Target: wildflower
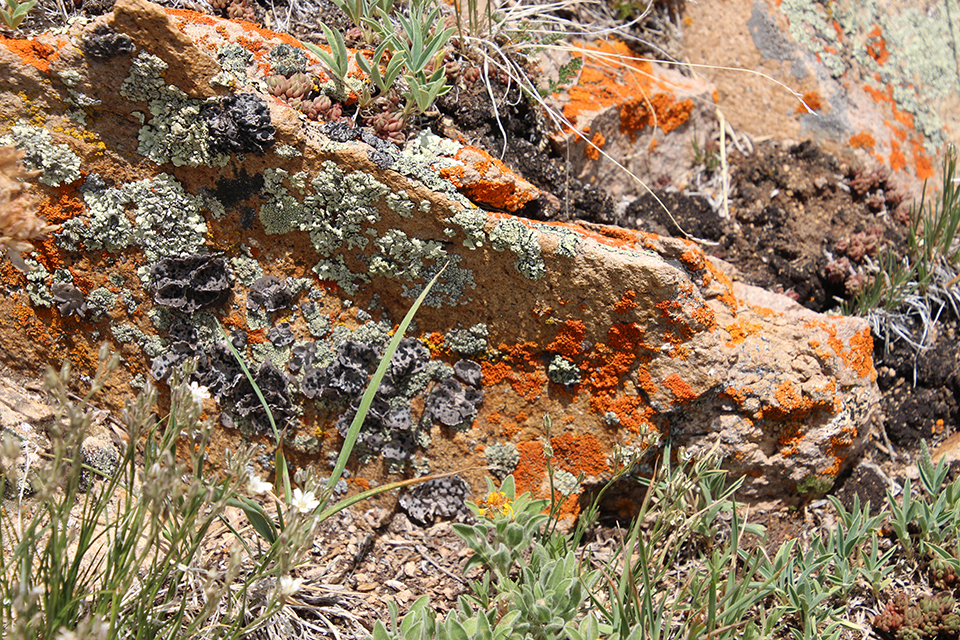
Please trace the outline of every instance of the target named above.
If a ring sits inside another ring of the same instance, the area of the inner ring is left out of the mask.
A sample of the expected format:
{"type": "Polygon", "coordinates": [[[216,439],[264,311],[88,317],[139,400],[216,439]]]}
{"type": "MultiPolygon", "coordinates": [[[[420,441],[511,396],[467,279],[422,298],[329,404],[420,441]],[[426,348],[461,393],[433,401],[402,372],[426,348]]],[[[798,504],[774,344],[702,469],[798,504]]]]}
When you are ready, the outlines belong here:
{"type": "Polygon", "coordinates": [[[255,495],[261,494],[271,490],[273,486],[269,483],[264,481],[257,475],[251,475],[247,485],[248,492],[255,495]]]}
{"type": "Polygon", "coordinates": [[[304,493],[298,488],[293,490],[293,498],[290,506],[294,508],[300,513],[304,514],[311,513],[320,504],[312,491],[304,493]]]}
{"type": "Polygon", "coordinates": [[[479,509],[479,515],[492,519],[498,516],[513,518],[514,514],[512,503],[507,495],[501,492],[492,492],[480,504],[484,506],[479,509]]]}
{"type": "Polygon", "coordinates": [[[202,406],[203,401],[210,399],[211,395],[207,387],[200,385],[195,381],[194,381],[189,384],[188,388],[194,401],[198,406],[202,406]]]}
{"type": "Polygon", "coordinates": [[[282,576],[279,580],[277,591],[279,596],[285,599],[291,597],[297,593],[305,580],[302,578],[296,578],[289,576],[282,576]]]}

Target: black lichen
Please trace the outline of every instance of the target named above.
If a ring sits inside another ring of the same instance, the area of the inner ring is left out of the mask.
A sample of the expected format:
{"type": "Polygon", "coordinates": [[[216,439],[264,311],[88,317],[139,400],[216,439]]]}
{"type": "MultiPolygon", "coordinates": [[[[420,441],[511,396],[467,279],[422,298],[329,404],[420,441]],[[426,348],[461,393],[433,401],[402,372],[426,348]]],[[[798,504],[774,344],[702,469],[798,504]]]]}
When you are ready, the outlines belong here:
{"type": "Polygon", "coordinates": [[[219,103],[205,106],[201,114],[209,128],[209,148],[212,153],[242,153],[253,152],[261,154],[273,146],[275,130],[270,120],[270,112],[267,103],[257,94],[240,94],[223,97],[219,103]]]}
{"type": "Polygon", "coordinates": [[[230,399],[230,405],[239,415],[248,419],[252,428],[259,432],[271,432],[270,419],[260,399],[261,394],[268,406],[277,429],[284,429],[287,422],[297,414],[289,397],[287,377],[273,365],[271,361],[265,360],[253,377],[260,394],[258,394],[249,380],[244,376],[235,384],[230,399]]]}
{"type": "Polygon", "coordinates": [[[51,287],[51,291],[54,303],[56,304],[61,316],[66,317],[74,315],[81,317],[85,317],[87,309],[86,299],[83,293],[76,287],[71,284],[65,283],[54,283],[51,287]]]}
{"type": "Polygon", "coordinates": [[[268,329],[267,338],[275,348],[281,348],[289,345],[293,343],[296,338],[290,328],[290,324],[286,321],[268,329]]]}
{"type": "Polygon", "coordinates": [[[188,313],[221,306],[229,300],[232,284],[229,270],[225,261],[221,258],[209,255],[194,254],[183,257],[164,258],[151,267],[151,277],[155,303],[188,313]]]}
{"type": "Polygon", "coordinates": [[[271,313],[289,307],[293,299],[292,294],[284,281],[275,276],[263,276],[255,281],[249,288],[246,306],[248,310],[255,311],[261,310],[271,313]]]}
{"type": "Polygon", "coordinates": [[[479,364],[470,360],[461,360],[454,364],[454,371],[457,378],[469,385],[479,388],[482,383],[482,370],[479,364]]]}
{"type": "Polygon", "coordinates": [[[118,33],[105,24],[96,24],[93,30],[82,36],[80,42],[80,48],[85,55],[98,60],[107,60],[122,55],[130,55],[136,50],[131,38],[125,34],[118,33]]]}
{"type": "Polygon", "coordinates": [[[249,175],[245,168],[241,168],[234,179],[223,178],[216,180],[216,188],[213,193],[226,209],[230,209],[259,192],[263,188],[265,181],[262,174],[249,175]]]}
{"type": "Polygon", "coordinates": [[[435,386],[426,399],[425,411],[430,417],[446,426],[461,429],[469,428],[478,414],[478,406],[483,402],[483,394],[482,390],[469,386],[464,387],[457,379],[452,377],[444,380],[435,386]]]}
{"type": "Polygon", "coordinates": [[[459,520],[464,520],[470,518],[470,512],[464,503],[470,492],[468,484],[459,475],[431,480],[418,485],[409,492],[401,496],[399,500],[400,507],[413,519],[422,524],[433,524],[437,518],[453,518],[459,520]]]}

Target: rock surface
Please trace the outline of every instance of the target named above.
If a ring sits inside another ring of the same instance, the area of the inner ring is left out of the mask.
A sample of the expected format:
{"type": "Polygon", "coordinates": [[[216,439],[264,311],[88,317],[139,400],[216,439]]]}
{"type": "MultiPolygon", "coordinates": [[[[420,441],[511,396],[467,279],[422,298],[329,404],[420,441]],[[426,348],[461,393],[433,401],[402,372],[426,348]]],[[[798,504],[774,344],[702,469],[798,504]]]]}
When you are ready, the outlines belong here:
{"type": "Polygon", "coordinates": [[[6,262],[0,265],[0,340],[6,365],[28,371],[68,358],[80,375],[92,372],[100,341],[117,344],[125,361],[109,390],[111,403],[118,404],[150,376],[163,380],[184,358],[199,357],[198,380],[215,394],[205,409],[226,424],[210,452],[212,463],[241,437],[273,451],[264,412],[217,329],[218,320],[244,355],[277,420],[291,420],[290,445],[305,461],[329,459],[388,338],[427,280],[446,267],[394,361],[360,435],[364,464],[354,463],[352,484],[363,489],[394,474],[461,469],[476,490],[487,465],[515,474],[519,490],[549,491],[543,445],[549,436],[558,490],[576,496],[581,472],[590,483],[610,476],[617,448],[650,449],[666,435],[696,451],[718,447],[732,471],[747,475],[747,495],[782,497],[827,486],[863,449],[878,396],[869,327],[859,319],[813,315],[783,297],[734,284],[694,243],[611,227],[534,222],[480,209],[468,197],[504,211],[534,194],[527,183],[457,142],[425,134],[402,149],[340,123],[312,123],[267,93],[262,82],[272,46],[289,39],[255,27],[183,11],[163,12],[141,0],[122,0],[99,23],[130,38],[136,51],[120,48],[108,65],[83,53],[82,42],[99,27],[41,39],[30,49],[9,40],[0,45],[0,111],[9,139],[39,158],[41,214],[63,228],[26,258],[36,268],[25,276],[6,262]],[[69,283],[86,297],[84,314],[63,314],[51,289],[69,283]],[[246,60],[243,73],[218,74],[211,60],[227,68],[246,60]],[[184,56],[186,36],[197,53],[184,56]]]}

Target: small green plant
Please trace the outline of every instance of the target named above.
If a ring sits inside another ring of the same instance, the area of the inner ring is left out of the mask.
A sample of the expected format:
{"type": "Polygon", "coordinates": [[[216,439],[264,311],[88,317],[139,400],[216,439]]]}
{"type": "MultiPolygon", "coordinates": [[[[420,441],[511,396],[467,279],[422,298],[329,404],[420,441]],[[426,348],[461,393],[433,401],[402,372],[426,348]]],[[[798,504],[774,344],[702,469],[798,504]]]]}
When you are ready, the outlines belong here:
{"type": "Polygon", "coordinates": [[[11,29],[17,29],[26,18],[31,10],[36,6],[38,0],[28,0],[24,2],[19,2],[19,0],[4,0],[5,7],[0,6],[0,19],[5,25],[11,29]]]}
{"type": "MultiPolygon", "coordinates": [[[[901,255],[894,249],[889,247],[879,256],[873,280],[859,292],[855,298],[843,306],[844,313],[866,315],[877,309],[893,313],[916,295],[921,297],[911,306],[927,308],[922,299],[933,293],[944,299],[958,295],[954,286],[960,278],[957,271],[960,264],[960,245],[957,241],[957,233],[960,228],[960,181],[956,178],[957,150],[951,147],[945,155],[943,165],[943,178],[939,198],[928,199],[925,183],[920,203],[911,210],[905,255],[901,255]]],[[[922,316],[927,320],[931,314],[928,309],[922,316]]]]}
{"type": "MultiPolygon", "coordinates": [[[[158,421],[154,415],[157,393],[150,383],[121,416],[129,437],[115,473],[100,471],[83,463],[80,445],[89,433],[95,412],[92,401],[120,360],[105,347],[100,353],[101,364],[88,393],[76,401],[69,391],[70,369],[66,364],[59,373],[48,371],[45,381],[58,416],[50,430],[51,450],[39,464],[21,474],[13,458],[20,448],[5,434],[2,484],[36,487],[33,498],[20,491],[20,505],[8,506],[0,514],[0,625],[15,638],[54,638],[58,632],[98,628],[111,637],[140,638],[196,638],[216,628],[221,637],[235,637],[258,628],[283,605],[285,591],[273,588],[258,615],[248,619],[245,613],[251,588],[266,579],[282,580],[309,546],[315,524],[302,516],[289,521],[285,537],[255,559],[233,552],[226,570],[209,572],[199,565],[201,547],[212,524],[222,517],[231,496],[241,492],[252,450],[228,458],[223,475],[207,474],[204,469],[204,450],[214,429],[210,422],[199,422],[203,392],[199,387],[172,379],[170,413],[158,421]],[[186,460],[177,460],[177,446],[182,438],[190,454],[186,460]],[[87,474],[100,475],[103,482],[89,482],[87,474]]],[[[180,381],[191,373],[189,363],[179,375],[180,381]]]]}

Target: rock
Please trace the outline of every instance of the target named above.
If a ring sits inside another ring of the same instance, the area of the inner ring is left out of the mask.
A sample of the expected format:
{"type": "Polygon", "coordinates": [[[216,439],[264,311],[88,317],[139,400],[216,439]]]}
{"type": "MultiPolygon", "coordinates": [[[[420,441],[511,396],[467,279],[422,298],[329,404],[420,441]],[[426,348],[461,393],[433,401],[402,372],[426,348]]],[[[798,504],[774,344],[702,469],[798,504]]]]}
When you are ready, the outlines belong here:
{"type": "MultiPolygon", "coordinates": [[[[229,351],[220,322],[254,374],[291,449],[322,460],[335,453],[393,330],[432,276],[444,270],[416,318],[416,327],[382,383],[359,438],[371,462],[356,469],[356,487],[391,481],[390,473],[462,472],[455,496],[483,494],[487,446],[500,465],[511,464],[519,491],[549,492],[543,445],[548,436],[564,494],[578,495],[577,475],[594,484],[611,476],[617,449],[656,452],[664,434],[694,451],[720,450],[730,470],[746,476],[743,496],[784,497],[811,479],[828,483],[855,460],[866,440],[877,397],[869,327],[863,320],[806,313],[783,297],[735,284],[691,242],[604,226],[536,222],[477,208],[470,197],[504,212],[536,193],[504,165],[477,172],[469,185],[448,170],[467,157],[463,144],[424,133],[401,149],[339,123],[317,125],[265,93],[258,83],[268,69],[253,54],[228,95],[256,95],[258,123],[269,112],[275,143],[240,155],[212,139],[203,106],[233,104],[204,85],[216,72],[202,57],[238,44],[256,55],[290,39],[240,23],[124,0],[106,21],[129,36],[137,53],[120,74],[105,73],[100,59],[75,55],[76,30],[51,44],[48,71],[25,63],[6,40],[0,48],[0,116],[13,120],[28,111],[27,94],[49,111],[46,123],[23,123],[52,137],[36,149],[42,173],[61,175],[64,164],[83,166],[83,176],[55,189],[35,184],[43,215],[63,229],[29,256],[37,265],[29,279],[5,262],[0,267],[0,341],[4,364],[30,372],[68,357],[78,374],[93,374],[98,343],[108,339],[123,353],[123,364],[106,389],[105,405],[117,408],[152,371],[162,379],[188,357],[199,359],[194,381],[210,388],[225,424],[216,441],[235,450],[242,440],[273,437],[258,398],[229,351]],[[210,297],[171,306],[154,297],[163,284],[206,282],[193,276],[161,279],[152,264],[218,264],[210,297]],[[65,281],[79,290],[91,314],[62,314],[50,288],[65,281]],[[565,374],[548,377],[549,365],[562,361],[565,374]]],[[[454,510],[448,490],[411,497],[415,513],[428,520],[454,510]]],[[[576,514],[578,500],[567,500],[565,516],[576,514]]],[[[210,465],[223,454],[211,448],[210,465]]]]}
{"type": "Polygon", "coordinates": [[[547,102],[571,123],[551,139],[559,155],[569,159],[570,173],[584,182],[603,184],[607,192],[616,199],[626,195],[645,192],[643,185],[663,186],[666,179],[679,186],[690,184],[693,170],[699,161],[692,152],[696,145],[703,146],[715,121],[714,86],[696,77],[686,77],[676,70],[638,56],[625,43],[615,42],[584,46],[584,53],[578,55],[547,50],[545,71],[579,61],[583,67],[576,81],[551,97],[547,102]],[[623,180],[624,168],[634,174],[636,180],[623,180]]]}

